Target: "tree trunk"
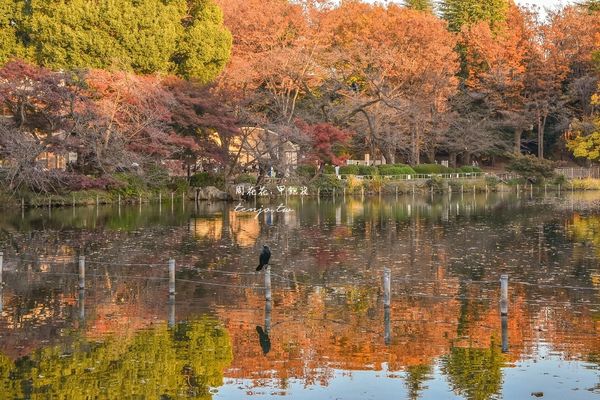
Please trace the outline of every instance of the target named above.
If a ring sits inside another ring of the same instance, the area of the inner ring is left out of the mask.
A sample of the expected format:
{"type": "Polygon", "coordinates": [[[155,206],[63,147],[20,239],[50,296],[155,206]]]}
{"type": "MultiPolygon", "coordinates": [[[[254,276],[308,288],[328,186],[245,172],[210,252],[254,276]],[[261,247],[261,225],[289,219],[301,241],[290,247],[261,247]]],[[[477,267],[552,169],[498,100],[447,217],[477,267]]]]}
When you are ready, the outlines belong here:
{"type": "Polygon", "coordinates": [[[463,155],[463,161],[464,165],[471,165],[471,153],[467,152],[466,151],[463,155]]]}
{"type": "Polygon", "coordinates": [[[455,168],[457,167],[457,153],[455,152],[449,152],[449,163],[450,167],[455,168]]]}
{"type": "Polygon", "coordinates": [[[428,149],[427,155],[429,163],[435,163],[435,156],[436,150],[434,146],[431,146],[430,149],[428,149]]]}
{"type": "Polygon", "coordinates": [[[389,150],[382,150],[382,154],[385,162],[385,164],[394,164],[395,162],[395,155],[393,151],[389,150]]]}
{"type": "Polygon", "coordinates": [[[418,165],[420,162],[420,145],[419,147],[420,136],[419,131],[417,126],[414,126],[411,133],[411,161],[412,165],[418,165]]]}
{"type": "Polygon", "coordinates": [[[514,147],[513,152],[518,155],[521,154],[521,141],[523,129],[520,126],[515,128],[514,133],[514,147]]]}
{"type": "Polygon", "coordinates": [[[545,125],[547,116],[548,115],[544,114],[538,116],[538,158],[543,159],[544,157],[544,141],[545,125]]]}

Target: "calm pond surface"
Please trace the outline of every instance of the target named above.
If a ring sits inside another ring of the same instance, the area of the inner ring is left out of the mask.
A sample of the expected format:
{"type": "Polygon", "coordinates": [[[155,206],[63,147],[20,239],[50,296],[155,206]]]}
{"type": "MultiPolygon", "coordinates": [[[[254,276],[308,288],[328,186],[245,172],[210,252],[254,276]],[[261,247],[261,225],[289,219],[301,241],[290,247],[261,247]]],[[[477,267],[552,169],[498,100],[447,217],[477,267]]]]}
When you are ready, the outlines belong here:
{"type": "Polygon", "coordinates": [[[388,198],[289,199],[290,213],[245,214],[233,212],[234,204],[164,204],[47,209],[5,211],[0,218],[0,250],[4,250],[4,287],[0,292],[0,399],[283,399],[526,399],[543,394],[544,399],[591,399],[600,397],[600,193],[480,194],[465,194],[388,198]],[[254,272],[262,243],[271,246],[273,302],[264,302],[264,274],[254,272]],[[499,276],[509,274],[509,316],[501,319],[499,309],[499,276]],[[383,307],[382,275],[385,267],[391,268],[392,298],[389,310],[383,307]],[[168,258],[177,260],[176,299],[168,299],[168,258]],[[78,291],[78,255],[86,255],[86,291],[78,291]]]}

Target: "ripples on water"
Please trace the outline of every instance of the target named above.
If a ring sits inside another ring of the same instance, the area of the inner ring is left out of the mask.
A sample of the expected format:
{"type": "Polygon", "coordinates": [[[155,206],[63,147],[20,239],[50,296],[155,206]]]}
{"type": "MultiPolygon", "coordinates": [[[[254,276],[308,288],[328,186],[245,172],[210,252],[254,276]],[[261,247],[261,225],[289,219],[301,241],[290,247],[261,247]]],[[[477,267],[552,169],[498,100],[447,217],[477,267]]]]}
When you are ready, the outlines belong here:
{"type": "Polygon", "coordinates": [[[34,210],[24,213],[5,213],[0,220],[0,245],[5,252],[0,327],[0,399],[80,399],[171,398],[229,399],[287,397],[297,399],[496,399],[525,399],[534,394],[553,399],[588,399],[600,394],[598,367],[600,363],[600,194],[582,193],[528,197],[505,194],[368,199],[352,198],[330,200],[289,199],[290,214],[234,214],[232,205],[164,203],[143,206],[34,210]],[[262,243],[272,247],[273,303],[264,302],[264,276],[253,272],[262,243]],[[509,315],[503,324],[499,312],[499,275],[510,275],[509,315]],[[382,305],[382,268],[392,269],[392,304],[387,311],[382,305]],[[167,260],[172,257],[177,261],[177,294],[175,300],[168,299],[167,260]],[[77,255],[86,255],[86,292],[77,291],[77,255]]]}

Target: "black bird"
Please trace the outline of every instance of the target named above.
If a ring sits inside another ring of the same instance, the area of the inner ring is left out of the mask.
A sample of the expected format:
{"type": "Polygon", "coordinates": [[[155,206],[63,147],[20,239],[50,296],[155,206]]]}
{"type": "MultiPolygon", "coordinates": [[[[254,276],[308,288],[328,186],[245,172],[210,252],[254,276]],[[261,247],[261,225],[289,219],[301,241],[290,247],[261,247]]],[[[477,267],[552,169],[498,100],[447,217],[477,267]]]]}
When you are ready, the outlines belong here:
{"type": "Polygon", "coordinates": [[[256,326],[256,330],[259,336],[259,342],[264,355],[265,355],[269,352],[271,348],[271,344],[269,336],[262,328],[261,326],[256,326]]]}
{"type": "Polygon", "coordinates": [[[263,245],[263,248],[260,254],[258,268],[257,266],[256,271],[261,271],[264,266],[268,265],[271,255],[270,249],[267,245],[263,245]]]}

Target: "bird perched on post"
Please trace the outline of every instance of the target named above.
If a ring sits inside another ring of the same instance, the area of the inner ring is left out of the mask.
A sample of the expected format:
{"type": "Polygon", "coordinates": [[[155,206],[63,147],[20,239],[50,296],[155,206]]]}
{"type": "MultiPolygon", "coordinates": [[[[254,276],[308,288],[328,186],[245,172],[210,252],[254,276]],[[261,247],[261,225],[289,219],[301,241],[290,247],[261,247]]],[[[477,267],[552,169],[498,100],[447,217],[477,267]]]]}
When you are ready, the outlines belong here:
{"type": "Polygon", "coordinates": [[[267,245],[263,245],[263,248],[260,254],[259,259],[259,264],[257,268],[256,267],[256,271],[260,271],[261,270],[267,265],[268,265],[271,255],[270,249],[267,245]]]}

